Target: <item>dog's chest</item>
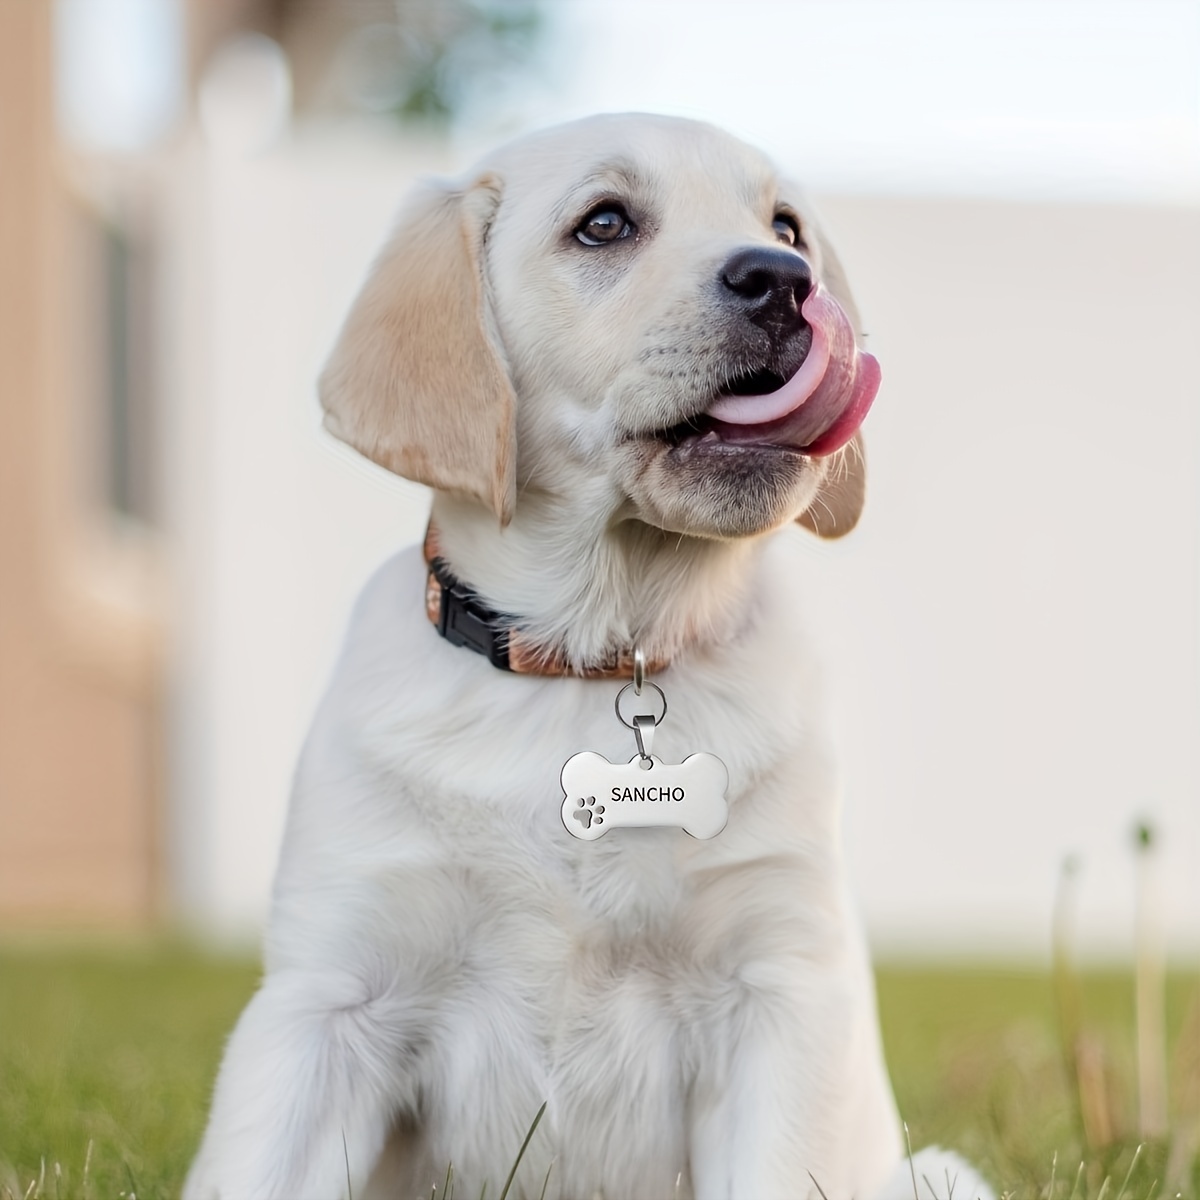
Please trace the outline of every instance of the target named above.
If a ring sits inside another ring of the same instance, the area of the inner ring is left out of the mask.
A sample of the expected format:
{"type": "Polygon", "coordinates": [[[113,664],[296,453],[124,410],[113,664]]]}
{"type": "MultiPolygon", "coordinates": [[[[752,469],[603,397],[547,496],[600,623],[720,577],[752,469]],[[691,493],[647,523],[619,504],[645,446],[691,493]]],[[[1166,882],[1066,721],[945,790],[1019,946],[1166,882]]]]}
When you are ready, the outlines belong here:
{"type": "Polygon", "coordinates": [[[556,1159],[555,1175],[569,1196],[571,1183],[606,1181],[605,1195],[672,1194],[674,1179],[686,1164],[684,1131],[689,1031],[683,1015],[696,967],[681,951],[680,929],[686,925],[682,883],[671,867],[666,840],[684,834],[668,831],[637,831],[641,854],[603,852],[544,890],[535,901],[526,893],[521,910],[491,887],[492,904],[499,899],[510,916],[478,931],[473,997],[459,996],[442,1013],[454,1023],[440,1043],[445,1077],[465,1085],[439,1092],[445,1110],[430,1114],[436,1152],[483,1177],[496,1161],[508,1161],[515,1130],[498,1143],[491,1140],[496,1114],[522,1114],[526,1122],[544,1100],[552,1116],[538,1149],[556,1159]]]}
{"type": "Polygon", "coordinates": [[[660,962],[679,925],[685,921],[690,898],[685,866],[680,857],[680,839],[687,836],[675,828],[614,831],[614,835],[570,849],[559,884],[573,934],[573,953],[577,956],[594,953],[596,946],[614,946],[615,960],[630,965],[640,961],[642,950],[660,962]]]}

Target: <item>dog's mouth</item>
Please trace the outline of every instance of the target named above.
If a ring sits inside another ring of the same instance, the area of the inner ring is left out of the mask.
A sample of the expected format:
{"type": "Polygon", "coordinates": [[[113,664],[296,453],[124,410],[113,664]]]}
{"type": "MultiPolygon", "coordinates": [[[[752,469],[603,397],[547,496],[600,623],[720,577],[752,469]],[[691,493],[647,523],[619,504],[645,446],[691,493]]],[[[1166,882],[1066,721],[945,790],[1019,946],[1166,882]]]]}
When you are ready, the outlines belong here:
{"type": "Polygon", "coordinates": [[[722,395],[746,397],[766,395],[783,387],[787,377],[768,367],[762,367],[757,369],[739,374],[730,379],[721,391],[722,395]]]}
{"type": "Polygon", "coordinates": [[[876,396],[881,379],[877,359],[858,348],[848,315],[819,284],[805,300],[800,313],[811,330],[809,345],[797,367],[787,377],[774,363],[741,372],[727,381],[704,409],[671,427],[654,433],[655,438],[672,446],[701,443],[784,448],[813,457],[829,456],[844,446],[860,428],[876,396]]]}

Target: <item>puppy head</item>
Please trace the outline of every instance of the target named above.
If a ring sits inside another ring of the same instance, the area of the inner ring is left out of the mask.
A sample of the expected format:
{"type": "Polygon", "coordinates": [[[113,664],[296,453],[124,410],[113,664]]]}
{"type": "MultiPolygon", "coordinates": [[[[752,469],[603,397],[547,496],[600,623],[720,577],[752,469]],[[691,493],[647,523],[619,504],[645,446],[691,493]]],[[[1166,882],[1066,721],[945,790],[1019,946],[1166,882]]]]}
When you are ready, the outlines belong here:
{"type": "Polygon", "coordinates": [[[856,313],[839,266],[793,189],[756,151],[708,126],[675,119],[629,115],[593,118],[534,135],[501,149],[460,185],[432,185],[415,194],[353,308],[320,385],[330,430],[376,461],[409,478],[480,501],[507,523],[522,496],[546,495],[684,534],[723,538],[760,533],[796,518],[823,536],[839,536],[854,526],[863,505],[864,465],[857,431],[878,383],[874,360],[856,349],[856,313]]]}

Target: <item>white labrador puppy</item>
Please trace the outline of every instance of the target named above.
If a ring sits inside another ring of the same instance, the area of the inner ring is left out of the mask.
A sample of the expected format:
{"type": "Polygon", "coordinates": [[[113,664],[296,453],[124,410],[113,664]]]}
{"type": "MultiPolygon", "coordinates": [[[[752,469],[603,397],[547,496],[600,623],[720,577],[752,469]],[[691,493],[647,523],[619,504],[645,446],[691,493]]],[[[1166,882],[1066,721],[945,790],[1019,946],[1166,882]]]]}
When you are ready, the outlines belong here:
{"type": "MultiPolygon", "coordinates": [[[[856,347],[854,307],[837,263],[797,193],[756,151],[703,124],[630,114],[590,119],[516,141],[459,182],[424,187],[412,199],[354,306],[321,383],[330,430],[379,463],[436,489],[430,543],[394,557],[366,587],[298,768],[267,941],[265,980],[234,1031],[216,1088],[210,1124],[184,1194],[192,1199],[429,1196],[452,1162],[458,1196],[496,1195],[538,1106],[549,1103],[509,1195],[606,1200],[911,1196],[912,1186],[879,1042],[871,973],[841,861],[836,777],[824,737],[816,673],[798,625],[797,521],[821,536],[840,536],[859,518],[864,470],[857,432],[879,382],[875,361],[856,347]],[[671,706],[641,764],[668,787],[657,805],[604,776],[596,796],[564,797],[559,775],[570,756],[591,749],[629,770],[638,747],[613,710],[635,647],[647,657],[671,706]],[[720,756],[728,773],[728,823],[716,837],[691,837],[671,766],[696,751],[720,756]]],[[[989,1192],[958,1158],[926,1150],[915,1171],[960,1200],[989,1192]]]]}

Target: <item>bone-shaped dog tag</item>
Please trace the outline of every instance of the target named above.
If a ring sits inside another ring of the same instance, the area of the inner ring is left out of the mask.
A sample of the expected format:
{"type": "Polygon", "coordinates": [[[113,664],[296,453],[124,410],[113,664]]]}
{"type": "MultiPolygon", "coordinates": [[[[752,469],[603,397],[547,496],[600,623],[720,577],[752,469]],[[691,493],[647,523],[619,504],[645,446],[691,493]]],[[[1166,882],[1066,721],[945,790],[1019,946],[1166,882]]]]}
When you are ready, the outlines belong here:
{"type": "Polygon", "coordinates": [[[728,820],[728,808],[725,792],[728,785],[728,772],[722,760],[709,753],[695,753],[678,765],[665,764],[658,757],[637,755],[626,764],[614,764],[598,753],[587,751],[572,756],[563,767],[561,781],[565,797],[562,807],[562,819],[569,832],[580,839],[595,840],[610,829],[624,827],[677,826],[695,838],[708,839],[721,832],[728,820]]]}
{"type": "Polygon", "coordinates": [[[602,755],[588,751],[573,755],[565,764],[560,775],[564,798],[561,813],[564,825],[572,835],[583,840],[595,840],[614,827],[679,827],[695,838],[708,839],[721,832],[728,820],[727,788],[729,775],[723,761],[709,753],[695,753],[679,764],[666,764],[652,753],[656,729],[666,716],[668,706],[663,688],[645,679],[646,658],[635,646],[633,681],[620,689],[613,704],[618,721],[635,733],[638,752],[628,763],[614,764],[602,755]],[[629,720],[622,711],[622,699],[633,693],[629,706],[637,710],[629,720]]]}

